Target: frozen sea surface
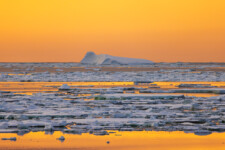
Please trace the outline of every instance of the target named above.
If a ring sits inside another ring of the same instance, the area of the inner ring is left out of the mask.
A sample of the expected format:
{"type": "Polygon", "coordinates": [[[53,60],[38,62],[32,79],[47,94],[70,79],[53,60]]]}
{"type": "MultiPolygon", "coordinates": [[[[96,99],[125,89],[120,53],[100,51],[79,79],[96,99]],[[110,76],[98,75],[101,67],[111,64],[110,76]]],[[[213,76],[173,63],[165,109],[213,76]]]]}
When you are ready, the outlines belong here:
{"type": "Polygon", "coordinates": [[[0,63],[0,133],[15,133],[19,135],[23,135],[30,132],[43,131],[50,134],[56,131],[61,131],[64,133],[77,134],[88,133],[96,135],[109,135],[109,130],[130,131],[149,131],[153,130],[158,131],[178,131],[191,132],[197,135],[206,135],[215,132],[225,132],[225,82],[224,64],[210,63],[201,64],[185,63],[177,63],[169,64],[163,63],[141,66],[86,66],[74,63],[0,63]]]}
{"type": "MultiPolygon", "coordinates": [[[[67,133],[79,134],[86,133],[92,133],[98,135],[108,135],[107,130],[132,131],[146,130],[169,131],[175,131],[196,132],[200,134],[215,132],[225,132],[225,126],[224,110],[225,102],[225,95],[218,93],[214,96],[188,96],[183,93],[176,93],[180,88],[175,91],[160,88],[160,92],[156,90],[149,91],[149,88],[139,87],[120,86],[103,88],[104,87],[97,88],[97,86],[81,88],[69,88],[67,84],[66,89],[61,89],[59,85],[57,91],[48,91],[40,93],[32,93],[31,95],[26,93],[19,93],[8,91],[0,91],[0,132],[7,133],[15,133],[22,135],[34,131],[43,131],[48,132],[61,131],[67,133]],[[131,92],[145,90],[143,94],[131,92]]],[[[205,95],[210,91],[224,91],[224,89],[216,87],[207,89],[205,95]]]]}
{"type": "Polygon", "coordinates": [[[37,82],[44,81],[50,82],[58,81],[56,82],[65,81],[146,81],[150,82],[157,81],[225,81],[225,63],[204,63],[200,64],[194,63],[160,63],[138,66],[117,65],[115,66],[96,66],[84,65],[77,63],[0,63],[0,81],[39,81],[37,82]]]}

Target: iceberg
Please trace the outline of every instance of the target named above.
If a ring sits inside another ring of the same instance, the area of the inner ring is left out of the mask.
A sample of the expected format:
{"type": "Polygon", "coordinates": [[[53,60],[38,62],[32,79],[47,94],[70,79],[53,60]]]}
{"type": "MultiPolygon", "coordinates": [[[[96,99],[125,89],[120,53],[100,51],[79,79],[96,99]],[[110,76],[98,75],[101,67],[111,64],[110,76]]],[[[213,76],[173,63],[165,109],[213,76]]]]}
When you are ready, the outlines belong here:
{"type": "Polygon", "coordinates": [[[64,142],[65,138],[66,137],[62,136],[56,139],[61,140],[59,141],[64,142]]]}
{"type": "Polygon", "coordinates": [[[67,84],[63,84],[60,88],[59,86],[59,90],[70,90],[70,88],[67,84]]]}
{"type": "Polygon", "coordinates": [[[155,63],[149,60],[143,59],[129,58],[125,57],[121,57],[113,56],[105,54],[96,55],[95,53],[90,51],[91,52],[87,52],[85,56],[81,61],[80,63],[85,64],[102,65],[141,65],[148,64],[152,64],[155,63]]]}

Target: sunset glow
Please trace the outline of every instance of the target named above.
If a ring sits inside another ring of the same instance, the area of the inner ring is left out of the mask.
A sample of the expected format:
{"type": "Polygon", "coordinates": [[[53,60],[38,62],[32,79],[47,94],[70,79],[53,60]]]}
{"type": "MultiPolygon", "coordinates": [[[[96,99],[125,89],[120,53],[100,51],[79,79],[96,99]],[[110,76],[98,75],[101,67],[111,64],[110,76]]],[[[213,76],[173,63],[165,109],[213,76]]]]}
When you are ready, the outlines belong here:
{"type": "Polygon", "coordinates": [[[225,12],[224,8],[225,4],[225,0],[190,0],[186,1],[176,0],[9,0],[1,0],[0,3],[0,62],[79,62],[87,51],[93,50],[98,54],[105,53],[117,56],[144,58],[157,62],[174,62],[179,61],[190,62],[224,62],[225,58],[225,12]]]}

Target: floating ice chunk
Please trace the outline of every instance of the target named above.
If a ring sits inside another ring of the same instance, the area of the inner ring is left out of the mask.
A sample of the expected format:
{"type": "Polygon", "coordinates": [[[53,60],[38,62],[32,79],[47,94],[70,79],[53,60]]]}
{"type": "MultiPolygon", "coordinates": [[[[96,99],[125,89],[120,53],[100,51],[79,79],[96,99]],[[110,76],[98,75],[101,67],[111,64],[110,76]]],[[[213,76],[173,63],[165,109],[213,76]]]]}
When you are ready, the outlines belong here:
{"type": "Polygon", "coordinates": [[[201,105],[197,103],[193,103],[195,104],[192,104],[192,108],[194,109],[198,109],[200,106],[201,105]]]}
{"type": "Polygon", "coordinates": [[[57,127],[65,127],[67,125],[67,121],[66,121],[62,120],[64,121],[60,121],[58,122],[52,123],[52,126],[57,127]]]}
{"type": "Polygon", "coordinates": [[[68,84],[64,84],[58,89],[61,90],[67,90],[71,89],[70,86],[66,85],[68,84]]]}
{"type": "Polygon", "coordinates": [[[26,124],[22,123],[18,123],[17,128],[20,129],[28,129],[30,127],[26,124]]]}
{"type": "Polygon", "coordinates": [[[134,129],[132,128],[121,128],[120,131],[134,131],[134,129]]]}
{"type": "Polygon", "coordinates": [[[210,89],[181,89],[169,90],[170,93],[210,93],[221,94],[225,94],[225,90],[220,88],[212,88],[210,89]]]}
{"type": "Polygon", "coordinates": [[[186,83],[178,85],[178,87],[182,88],[186,87],[184,88],[210,88],[215,87],[217,86],[212,86],[209,84],[187,84],[186,83]]]}
{"type": "Polygon", "coordinates": [[[225,94],[223,95],[210,97],[209,99],[214,99],[224,101],[225,99],[225,94]]]}
{"type": "Polygon", "coordinates": [[[64,138],[66,137],[62,136],[56,139],[60,140],[62,142],[66,139],[64,138]]]}
{"type": "Polygon", "coordinates": [[[30,119],[25,115],[21,115],[18,117],[22,120],[25,120],[30,119]]]}
{"type": "Polygon", "coordinates": [[[13,115],[8,115],[4,118],[10,120],[11,120],[15,119],[13,115]]]}
{"type": "Polygon", "coordinates": [[[218,125],[212,126],[212,125],[208,127],[206,127],[206,128],[211,131],[215,131],[224,132],[225,130],[225,125],[218,125]]]}
{"type": "Polygon", "coordinates": [[[2,140],[5,140],[16,141],[16,137],[12,137],[8,138],[2,138],[2,140]]]}
{"type": "Polygon", "coordinates": [[[112,116],[115,118],[127,118],[129,115],[128,114],[120,113],[116,113],[112,116]]]}
{"type": "Polygon", "coordinates": [[[54,130],[54,126],[51,124],[46,124],[44,130],[47,131],[53,131],[54,130]]]}
{"type": "Polygon", "coordinates": [[[93,68],[94,71],[101,71],[101,69],[99,68],[93,68]]]}
{"type": "Polygon", "coordinates": [[[30,132],[30,130],[28,129],[21,129],[23,130],[19,130],[17,133],[17,135],[22,136],[30,132]]]}
{"type": "Polygon", "coordinates": [[[0,129],[7,129],[8,127],[8,123],[4,122],[6,123],[0,123],[0,129]]]}
{"type": "Polygon", "coordinates": [[[151,123],[151,126],[154,127],[158,127],[159,126],[158,122],[153,122],[155,123],[151,123]]]}
{"type": "Polygon", "coordinates": [[[205,130],[200,130],[193,133],[196,135],[200,135],[205,136],[206,135],[210,135],[212,132],[205,130]]]}
{"type": "Polygon", "coordinates": [[[56,69],[56,71],[64,71],[61,69],[56,69]]]}
{"type": "Polygon", "coordinates": [[[171,99],[184,98],[184,95],[176,94],[178,95],[171,95],[167,94],[169,95],[152,94],[137,94],[139,95],[131,94],[103,94],[105,95],[101,95],[97,97],[101,97],[100,100],[111,99],[115,99],[113,100],[120,99],[171,99]]]}
{"type": "Polygon", "coordinates": [[[110,134],[106,131],[97,131],[99,132],[95,132],[94,135],[108,135],[110,134]]]}

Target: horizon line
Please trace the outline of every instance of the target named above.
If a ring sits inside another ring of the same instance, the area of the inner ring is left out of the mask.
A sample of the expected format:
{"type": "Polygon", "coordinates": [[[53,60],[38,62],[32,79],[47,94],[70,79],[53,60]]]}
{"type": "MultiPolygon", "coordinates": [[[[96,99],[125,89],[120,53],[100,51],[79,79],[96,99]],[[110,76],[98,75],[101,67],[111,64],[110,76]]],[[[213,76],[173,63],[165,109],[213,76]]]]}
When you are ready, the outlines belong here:
{"type": "MultiPolygon", "coordinates": [[[[16,61],[18,62],[14,61],[16,62],[0,62],[1,63],[81,63],[79,62],[71,62],[67,61],[69,62],[59,61],[54,61],[50,62],[44,61],[36,61],[38,62],[34,61],[36,62],[28,61],[24,62],[16,61]]],[[[225,63],[225,61],[223,62],[217,61],[219,62],[211,61],[206,62],[208,61],[197,62],[193,62],[183,61],[185,62],[179,61],[175,61],[177,62],[153,62],[156,63],[225,63]]]]}

